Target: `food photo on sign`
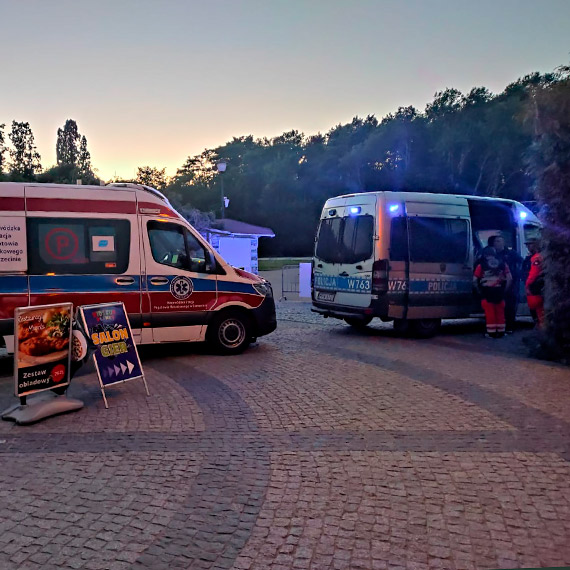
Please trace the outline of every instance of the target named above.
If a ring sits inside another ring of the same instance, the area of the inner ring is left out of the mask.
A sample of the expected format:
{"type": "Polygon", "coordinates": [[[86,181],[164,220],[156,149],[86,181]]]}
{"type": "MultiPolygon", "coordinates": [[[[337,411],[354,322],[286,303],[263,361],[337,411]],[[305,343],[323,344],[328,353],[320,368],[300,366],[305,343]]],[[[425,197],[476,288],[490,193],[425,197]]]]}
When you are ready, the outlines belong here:
{"type": "Polygon", "coordinates": [[[17,308],[15,314],[15,334],[17,346],[15,362],[16,374],[16,396],[22,396],[29,393],[60,387],[69,383],[69,367],[71,332],[72,307],[70,303],[57,305],[17,308]]]}

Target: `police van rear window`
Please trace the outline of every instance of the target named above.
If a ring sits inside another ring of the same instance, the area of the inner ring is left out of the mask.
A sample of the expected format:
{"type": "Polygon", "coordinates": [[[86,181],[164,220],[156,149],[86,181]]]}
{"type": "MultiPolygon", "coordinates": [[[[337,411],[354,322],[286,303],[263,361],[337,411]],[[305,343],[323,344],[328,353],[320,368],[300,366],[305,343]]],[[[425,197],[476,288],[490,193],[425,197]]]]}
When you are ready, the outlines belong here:
{"type": "Polygon", "coordinates": [[[125,220],[41,218],[28,218],[28,246],[29,274],[41,275],[49,273],[68,274],[123,274],[128,268],[130,245],[130,222],[125,220]]]}
{"type": "Polygon", "coordinates": [[[339,218],[329,218],[321,221],[317,240],[316,257],[328,263],[341,263],[350,264],[369,259],[372,255],[373,249],[374,219],[369,215],[362,215],[339,218]]]}

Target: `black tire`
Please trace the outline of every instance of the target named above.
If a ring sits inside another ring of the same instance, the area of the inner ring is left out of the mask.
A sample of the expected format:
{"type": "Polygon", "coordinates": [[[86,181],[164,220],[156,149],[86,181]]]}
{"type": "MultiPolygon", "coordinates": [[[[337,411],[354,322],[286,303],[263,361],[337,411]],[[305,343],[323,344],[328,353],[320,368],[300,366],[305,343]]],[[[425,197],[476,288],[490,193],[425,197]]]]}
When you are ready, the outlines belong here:
{"type": "Polygon", "coordinates": [[[396,334],[400,336],[405,336],[407,335],[409,331],[409,327],[410,323],[407,319],[394,319],[393,324],[393,328],[396,334]]]}
{"type": "Polygon", "coordinates": [[[436,335],[439,330],[441,326],[441,319],[418,319],[410,322],[414,336],[421,338],[430,338],[436,335]]]}
{"type": "Polygon", "coordinates": [[[207,340],[216,352],[228,355],[239,354],[245,350],[249,345],[253,337],[251,324],[249,316],[245,313],[240,311],[225,311],[213,318],[212,322],[208,325],[207,334],[207,340]]]}
{"type": "Polygon", "coordinates": [[[348,317],[344,318],[345,322],[352,327],[359,329],[365,328],[371,323],[373,317],[368,316],[366,317],[348,317]]]}

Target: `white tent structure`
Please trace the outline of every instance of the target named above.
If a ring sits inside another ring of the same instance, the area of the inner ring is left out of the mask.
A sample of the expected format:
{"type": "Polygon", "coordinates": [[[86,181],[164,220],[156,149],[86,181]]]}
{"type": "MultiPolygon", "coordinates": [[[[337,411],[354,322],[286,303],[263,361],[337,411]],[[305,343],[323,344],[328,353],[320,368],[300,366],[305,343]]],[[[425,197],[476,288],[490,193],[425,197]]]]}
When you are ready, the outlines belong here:
{"type": "Polygon", "coordinates": [[[276,236],[270,228],[262,227],[231,219],[215,220],[213,227],[202,230],[202,234],[212,246],[225,260],[233,266],[257,274],[258,270],[258,243],[260,238],[265,237],[272,238],[276,236]]]}

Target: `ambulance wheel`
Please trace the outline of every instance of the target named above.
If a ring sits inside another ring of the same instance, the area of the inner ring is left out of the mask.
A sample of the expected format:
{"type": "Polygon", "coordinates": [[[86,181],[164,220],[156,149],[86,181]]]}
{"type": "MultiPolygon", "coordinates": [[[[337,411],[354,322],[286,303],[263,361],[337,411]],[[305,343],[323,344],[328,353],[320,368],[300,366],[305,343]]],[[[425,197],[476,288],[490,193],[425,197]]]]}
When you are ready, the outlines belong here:
{"type": "Polygon", "coordinates": [[[365,328],[372,321],[372,317],[346,317],[344,319],[346,323],[352,327],[359,329],[365,328]]]}
{"type": "Polygon", "coordinates": [[[207,340],[216,352],[229,355],[242,353],[251,342],[252,336],[249,316],[241,311],[225,311],[215,317],[209,325],[207,331],[207,340]]]}
{"type": "Polygon", "coordinates": [[[419,319],[411,321],[410,325],[415,336],[419,338],[430,338],[434,336],[438,331],[441,325],[441,319],[419,319]]]}

